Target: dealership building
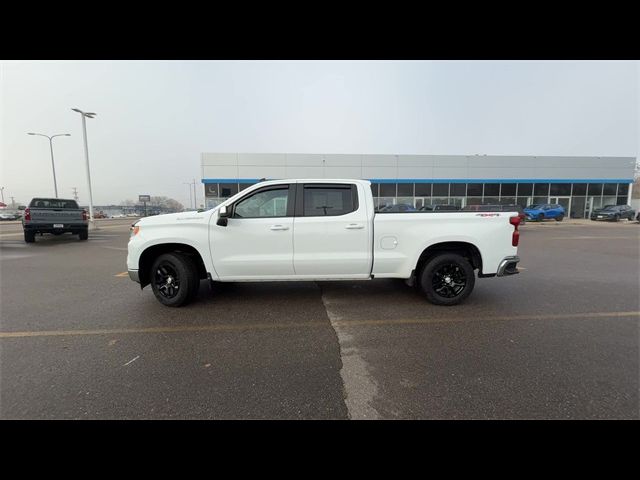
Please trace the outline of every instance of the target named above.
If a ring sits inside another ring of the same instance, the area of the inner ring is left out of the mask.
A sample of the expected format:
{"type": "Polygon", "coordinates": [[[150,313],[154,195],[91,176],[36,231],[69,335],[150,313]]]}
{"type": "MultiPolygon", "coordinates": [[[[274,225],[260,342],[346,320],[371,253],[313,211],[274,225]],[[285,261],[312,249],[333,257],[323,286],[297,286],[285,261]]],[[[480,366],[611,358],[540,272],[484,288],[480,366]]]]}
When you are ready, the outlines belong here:
{"type": "Polygon", "coordinates": [[[202,178],[207,208],[211,208],[241,190],[263,179],[310,178],[350,178],[371,180],[376,207],[399,203],[410,204],[416,207],[432,204],[453,204],[461,206],[483,204],[518,204],[524,206],[541,203],[555,203],[563,205],[572,218],[586,218],[591,210],[609,204],[629,204],[636,160],[634,157],[595,157],[452,155],[293,154],[203,153],[201,157],[202,178]]]}

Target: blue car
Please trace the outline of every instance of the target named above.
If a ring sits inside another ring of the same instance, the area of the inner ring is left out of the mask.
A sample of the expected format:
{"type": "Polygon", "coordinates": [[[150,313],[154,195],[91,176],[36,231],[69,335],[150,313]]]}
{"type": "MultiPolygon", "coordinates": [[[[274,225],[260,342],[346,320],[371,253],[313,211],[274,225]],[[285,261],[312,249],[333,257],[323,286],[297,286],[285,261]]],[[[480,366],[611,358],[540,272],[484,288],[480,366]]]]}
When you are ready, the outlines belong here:
{"type": "Polygon", "coordinates": [[[554,219],[557,221],[562,221],[565,215],[565,210],[563,206],[558,204],[538,204],[534,205],[531,205],[525,208],[523,212],[527,215],[527,220],[533,220],[542,221],[546,219],[554,219]]]}

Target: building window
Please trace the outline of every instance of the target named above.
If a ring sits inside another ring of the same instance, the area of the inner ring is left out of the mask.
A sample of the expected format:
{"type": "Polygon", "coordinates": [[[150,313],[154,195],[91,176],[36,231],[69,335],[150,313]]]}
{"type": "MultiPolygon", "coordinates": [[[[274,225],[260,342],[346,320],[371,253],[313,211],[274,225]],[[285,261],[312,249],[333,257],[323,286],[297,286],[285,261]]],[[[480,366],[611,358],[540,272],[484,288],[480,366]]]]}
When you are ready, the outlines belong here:
{"type": "Polygon", "coordinates": [[[512,184],[506,183],[501,185],[501,196],[516,196],[516,190],[517,184],[512,184]]]}
{"type": "Polygon", "coordinates": [[[240,183],[239,186],[239,191],[242,191],[250,187],[251,186],[255,185],[255,183],[240,183]]]}
{"type": "Polygon", "coordinates": [[[533,184],[529,183],[522,183],[518,184],[518,197],[527,197],[532,195],[533,193],[533,184]]]}
{"type": "Polygon", "coordinates": [[[484,196],[487,197],[495,197],[499,196],[500,190],[500,184],[496,183],[486,183],[488,184],[484,184],[484,196]]]}
{"type": "Polygon", "coordinates": [[[630,185],[625,183],[621,183],[619,184],[618,185],[618,196],[625,196],[625,198],[628,194],[629,186],[630,185]]]}
{"type": "Polygon", "coordinates": [[[412,183],[398,183],[397,190],[397,196],[400,197],[413,197],[414,195],[414,184],[412,183]]]}
{"type": "Polygon", "coordinates": [[[436,197],[445,197],[449,196],[449,184],[447,183],[435,183],[437,184],[433,184],[433,196],[436,197]]]}
{"type": "Polygon", "coordinates": [[[225,198],[226,198],[230,197],[238,193],[238,184],[236,183],[221,183],[219,187],[220,197],[225,198]]]}
{"type": "Polygon", "coordinates": [[[534,186],[534,194],[535,196],[544,197],[548,197],[549,193],[549,184],[547,183],[536,183],[534,186]]]}
{"type": "Polygon", "coordinates": [[[429,183],[416,183],[415,186],[415,196],[418,197],[430,197],[431,195],[431,191],[432,185],[429,183]]]}
{"type": "Polygon", "coordinates": [[[467,186],[467,196],[472,197],[481,197],[483,193],[483,184],[477,183],[469,183],[467,186]]]}
{"type": "Polygon", "coordinates": [[[598,196],[598,197],[602,195],[603,184],[599,183],[591,184],[592,183],[588,184],[588,196],[598,196]]]}
{"type": "Polygon", "coordinates": [[[575,183],[577,184],[573,184],[573,196],[586,196],[587,184],[585,183],[575,183]]]}
{"type": "Polygon", "coordinates": [[[373,183],[371,183],[371,188],[374,199],[375,198],[379,197],[379,184],[373,183]]]}
{"type": "Polygon", "coordinates": [[[605,183],[604,186],[603,191],[603,195],[611,196],[615,196],[617,193],[617,184],[613,183],[605,183]]]}
{"type": "Polygon", "coordinates": [[[380,184],[380,194],[379,192],[380,197],[396,197],[396,184],[394,183],[384,183],[380,184]]]}
{"type": "Polygon", "coordinates": [[[552,183],[550,186],[550,195],[555,196],[571,196],[571,184],[563,183],[552,183]]]}
{"type": "Polygon", "coordinates": [[[451,192],[451,196],[455,196],[459,197],[462,196],[466,196],[466,183],[452,183],[450,188],[451,192]]]}

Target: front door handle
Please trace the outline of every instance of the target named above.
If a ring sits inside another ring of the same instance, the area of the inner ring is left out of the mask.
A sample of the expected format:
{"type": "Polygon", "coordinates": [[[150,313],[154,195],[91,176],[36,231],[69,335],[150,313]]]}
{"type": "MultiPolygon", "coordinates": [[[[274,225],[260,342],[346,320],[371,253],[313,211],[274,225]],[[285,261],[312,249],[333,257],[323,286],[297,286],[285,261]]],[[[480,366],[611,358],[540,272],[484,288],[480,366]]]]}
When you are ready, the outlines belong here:
{"type": "Polygon", "coordinates": [[[290,227],[286,226],[278,224],[279,225],[272,225],[269,230],[276,231],[288,230],[289,228],[290,227]]]}
{"type": "Polygon", "coordinates": [[[345,227],[347,229],[363,229],[364,227],[364,225],[360,224],[350,224],[345,227]]]}

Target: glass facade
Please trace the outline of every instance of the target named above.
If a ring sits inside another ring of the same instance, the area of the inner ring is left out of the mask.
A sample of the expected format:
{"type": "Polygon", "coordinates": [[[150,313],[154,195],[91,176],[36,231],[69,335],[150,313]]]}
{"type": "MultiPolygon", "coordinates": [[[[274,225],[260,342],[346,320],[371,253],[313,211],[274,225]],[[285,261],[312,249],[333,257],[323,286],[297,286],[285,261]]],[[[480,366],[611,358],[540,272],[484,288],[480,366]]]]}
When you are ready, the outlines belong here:
{"type": "MultiPolygon", "coordinates": [[[[428,205],[448,204],[460,206],[490,204],[517,204],[523,207],[537,203],[559,203],[569,206],[569,217],[574,218],[588,218],[590,210],[610,204],[628,204],[629,184],[625,183],[487,183],[447,182],[404,182],[396,183],[388,182],[372,183],[371,188],[376,208],[397,204],[409,204],[418,209],[428,205]]],[[[212,208],[231,196],[255,183],[241,182],[225,182],[204,184],[206,208],[212,208]]]]}
{"type": "Polygon", "coordinates": [[[538,203],[559,203],[568,206],[570,218],[588,218],[590,210],[609,204],[627,204],[628,200],[629,185],[625,183],[506,183],[416,182],[386,183],[371,183],[376,208],[400,203],[413,205],[417,209],[427,205],[448,204],[460,206],[490,204],[517,204],[523,207],[538,203]]]}

